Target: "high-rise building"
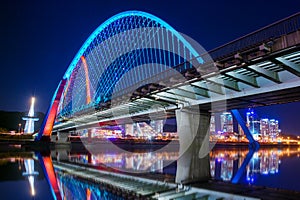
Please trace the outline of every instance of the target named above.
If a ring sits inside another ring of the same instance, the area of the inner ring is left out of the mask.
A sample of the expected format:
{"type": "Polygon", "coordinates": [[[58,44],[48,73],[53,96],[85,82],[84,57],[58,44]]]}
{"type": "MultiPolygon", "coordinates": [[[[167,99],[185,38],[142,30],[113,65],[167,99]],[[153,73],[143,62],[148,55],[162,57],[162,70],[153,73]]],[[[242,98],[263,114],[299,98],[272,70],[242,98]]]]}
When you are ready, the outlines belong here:
{"type": "Polygon", "coordinates": [[[216,132],[215,117],[215,115],[211,115],[210,128],[210,132],[211,134],[215,134],[216,132]]]}
{"type": "Polygon", "coordinates": [[[251,134],[252,134],[255,140],[259,140],[258,139],[260,135],[260,120],[259,120],[257,115],[256,114],[253,109],[249,109],[247,113],[246,114],[247,125],[251,134]]]}
{"type": "Polygon", "coordinates": [[[254,139],[258,140],[259,135],[263,141],[267,141],[269,139],[273,140],[277,138],[278,137],[280,132],[278,120],[265,118],[259,120],[253,109],[249,109],[249,110],[246,115],[247,119],[247,125],[251,134],[253,135],[254,139]]]}
{"type": "Polygon", "coordinates": [[[279,134],[280,130],[279,129],[279,124],[278,120],[272,119],[270,119],[269,124],[269,135],[272,140],[276,138],[279,134]]]}
{"type": "Polygon", "coordinates": [[[134,128],[133,124],[125,124],[125,135],[131,135],[132,136],[134,132],[134,128]]]}
{"type": "Polygon", "coordinates": [[[221,119],[221,126],[222,132],[231,133],[233,132],[233,120],[232,116],[230,112],[223,112],[220,117],[221,119]]]}
{"type": "Polygon", "coordinates": [[[269,119],[267,118],[263,118],[265,119],[261,119],[260,122],[260,131],[262,139],[265,140],[268,136],[269,138],[269,119]]]}
{"type": "Polygon", "coordinates": [[[152,120],[150,123],[150,125],[155,132],[158,133],[162,133],[163,131],[163,123],[164,125],[163,120],[154,120],[156,121],[152,120]]]}

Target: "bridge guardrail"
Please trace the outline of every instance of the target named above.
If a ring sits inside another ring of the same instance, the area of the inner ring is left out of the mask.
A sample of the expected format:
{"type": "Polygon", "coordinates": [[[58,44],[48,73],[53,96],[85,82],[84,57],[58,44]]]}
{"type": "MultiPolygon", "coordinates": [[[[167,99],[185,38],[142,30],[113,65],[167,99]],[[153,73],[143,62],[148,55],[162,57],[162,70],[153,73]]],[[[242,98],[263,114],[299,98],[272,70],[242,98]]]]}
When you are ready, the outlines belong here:
{"type": "Polygon", "coordinates": [[[244,50],[253,47],[257,45],[280,37],[281,36],[286,35],[290,33],[295,31],[300,30],[300,12],[298,12],[298,13],[269,25],[262,28],[258,30],[241,37],[221,46],[211,50],[209,53],[214,60],[217,60],[230,55],[236,52],[244,50]]]}

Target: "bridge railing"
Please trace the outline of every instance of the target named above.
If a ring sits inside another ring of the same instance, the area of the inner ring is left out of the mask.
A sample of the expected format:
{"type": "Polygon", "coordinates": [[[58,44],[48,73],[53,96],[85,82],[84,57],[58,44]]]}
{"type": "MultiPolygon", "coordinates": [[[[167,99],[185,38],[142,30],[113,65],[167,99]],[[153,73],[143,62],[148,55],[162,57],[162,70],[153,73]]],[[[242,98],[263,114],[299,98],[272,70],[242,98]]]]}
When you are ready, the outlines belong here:
{"type": "Polygon", "coordinates": [[[258,30],[241,37],[221,46],[214,49],[208,52],[214,60],[218,60],[231,55],[236,52],[245,50],[258,45],[259,44],[267,42],[275,39],[287,34],[300,30],[300,12],[291,16],[264,27],[258,30]]]}

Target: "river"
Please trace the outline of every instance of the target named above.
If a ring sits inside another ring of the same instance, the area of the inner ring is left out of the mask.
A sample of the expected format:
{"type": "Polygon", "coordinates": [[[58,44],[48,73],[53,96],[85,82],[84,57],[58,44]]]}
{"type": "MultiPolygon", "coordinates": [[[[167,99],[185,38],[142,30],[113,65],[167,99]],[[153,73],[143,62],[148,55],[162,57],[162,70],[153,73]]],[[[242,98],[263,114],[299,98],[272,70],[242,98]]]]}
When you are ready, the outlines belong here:
{"type": "MultiPolygon", "coordinates": [[[[249,151],[247,148],[221,148],[215,147],[210,153],[210,168],[212,179],[239,184],[254,185],[298,191],[300,191],[300,170],[300,148],[296,147],[272,148],[261,148],[256,152],[249,151]]],[[[107,149],[99,152],[90,152],[83,149],[72,149],[58,148],[48,152],[48,156],[54,162],[72,163],[72,165],[87,166],[97,169],[113,171],[117,171],[123,173],[137,173],[148,174],[152,177],[164,177],[171,181],[173,180],[176,173],[176,161],[178,154],[177,150],[154,151],[150,152],[144,151],[132,152],[122,151],[120,152],[107,149]]],[[[9,146],[1,146],[0,151],[0,185],[1,199],[52,199],[53,189],[47,181],[52,177],[45,178],[45,166],[41,165],[41,159],[46,154],[43,152],[35,152],[24,150],[20,145],[13,145],[9,146]]],[[[81,198],[78,197],[82,192],[78,184],[81,180],[76,181],[76,177],[62,173],[54,166],[57,181],[60,189],[60,193],[67,199],[81,198]]],[[[100,188],[97,194],[93,194],[93,190],[85,191],[86,195],[90,194],[90,199],[96,198],[96,195],[101,195],[105,199],[122,199],[100,188]]],[[[83,181],[86,184],[85,188],[95,188],[94,184],[83,181]]],[[[51,164],[47,162],[46,165],[51,164]]]]}

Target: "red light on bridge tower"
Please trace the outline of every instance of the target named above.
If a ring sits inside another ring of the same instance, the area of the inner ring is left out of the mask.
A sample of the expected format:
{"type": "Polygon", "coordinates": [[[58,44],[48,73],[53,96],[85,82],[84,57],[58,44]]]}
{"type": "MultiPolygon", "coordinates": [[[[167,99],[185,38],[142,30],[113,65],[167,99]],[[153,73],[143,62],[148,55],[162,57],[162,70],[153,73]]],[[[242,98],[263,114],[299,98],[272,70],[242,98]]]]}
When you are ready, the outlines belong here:
{"type": "Polygon", "coordinates": [[[81,56],[81,61],[82,61],[85,74],[86,88],[86,104],[89,104],[91,102],[91,98],[90,83],[89,77],[88,66],[86,60],[84,56],[81,56]]]}
{"type": "Polygon", "coordinates": [[[40,131],[36,139],[37,140],[41,140],[42,137],[50,138],[53,128],[53,127],[57,112],[60,99],[64,89],[64,87],[67,81],[66,79],[63,79],[60,83],[57,89],[49,109],[41,127],[40,131]]]}

